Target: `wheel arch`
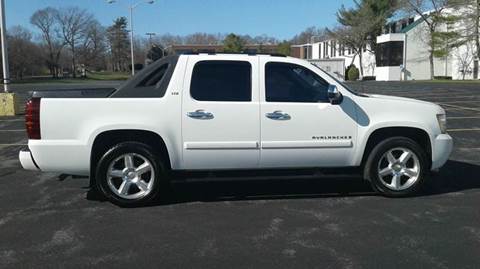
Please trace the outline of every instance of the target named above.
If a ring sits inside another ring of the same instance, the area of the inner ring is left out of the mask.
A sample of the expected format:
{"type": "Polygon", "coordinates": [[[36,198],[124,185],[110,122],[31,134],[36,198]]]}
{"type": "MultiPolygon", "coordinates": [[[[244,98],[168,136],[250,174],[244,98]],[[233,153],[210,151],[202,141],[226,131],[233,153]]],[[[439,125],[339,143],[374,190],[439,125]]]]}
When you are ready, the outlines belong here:
{"type": "Polygon", "coordinates": [[[91,147],[90,162],[90,185],[94,187],[95,173],[98,162],[102,156],[108,149],[117,144],[122,142],[131,141],[144,143],[152,147],[161,157],[167,169],[172,169],[171,161],[169,151],[164,139],[158,134],[152,131],[137,129],[118,129],[114,130],[107,130],[102,132],[95,136],[91,147]]]}
{"type": "Polygon", "coordinates": [[[370,134],[363,150],[361,162],[361,167],[364,167],[366,161],[369,155],[375,146],[382,141],[388,138],[395,137],[405,137],[411,139],[419,144],[422,149],[425,150],[427,157],[428,165],[430,168],[432,161],[432,150],[431,139],[427,131],[421,128],[416,127],[404,126],[396,126],[394,127],[382,127],[374,130],[370,134]]]}

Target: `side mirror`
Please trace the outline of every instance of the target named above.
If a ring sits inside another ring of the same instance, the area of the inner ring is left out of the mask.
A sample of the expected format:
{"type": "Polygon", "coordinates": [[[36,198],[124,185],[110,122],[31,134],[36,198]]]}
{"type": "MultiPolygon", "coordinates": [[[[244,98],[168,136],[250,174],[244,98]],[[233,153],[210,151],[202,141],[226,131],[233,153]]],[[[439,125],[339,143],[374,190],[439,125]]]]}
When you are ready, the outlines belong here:
{"type": "Polygon", "coordinates": [[[336,105],[340,104],[343,100],[343,96],[338,90],[336,86],[337,85],[329,85],[328,90],[328,96],[329,100],[332,105],[336,105]]]}

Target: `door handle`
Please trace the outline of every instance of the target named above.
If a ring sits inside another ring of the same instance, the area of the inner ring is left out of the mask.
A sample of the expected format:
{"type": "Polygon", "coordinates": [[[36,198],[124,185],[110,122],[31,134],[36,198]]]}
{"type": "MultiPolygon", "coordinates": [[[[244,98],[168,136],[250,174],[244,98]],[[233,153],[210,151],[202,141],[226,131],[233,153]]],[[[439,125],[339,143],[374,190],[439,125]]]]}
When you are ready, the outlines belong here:
{"type": "Polygon", "coordinates": [[[266,113],[266,117],[273,120],[290,120],[291,118],[292,117],[288,114],[278,110],[279,111],[275,111],[272,113],[266,113]]]}
{"type": "Polygon", "coordinates": [[[214,117],[214,115],[212,113],[204,111],[203,109],[200,109],[193,112],[187,112],[187,116],[194,119],[206,120],[213,119],[214,117]]]}

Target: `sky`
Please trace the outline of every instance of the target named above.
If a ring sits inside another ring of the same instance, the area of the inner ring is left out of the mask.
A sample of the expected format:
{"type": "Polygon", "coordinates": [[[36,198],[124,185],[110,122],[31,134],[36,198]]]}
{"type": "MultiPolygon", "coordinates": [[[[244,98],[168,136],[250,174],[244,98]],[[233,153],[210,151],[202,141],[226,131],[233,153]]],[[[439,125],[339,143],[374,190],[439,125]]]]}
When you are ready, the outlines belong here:
{"type": "MultiPolygon", "coordinates": [[[[335,13],[342,4],[348,7],[353,6],[353,0],[200,0],[156,0],[154,4],[141,4],[134,11],[134,29],[135,35],[143,35],[148,32],[160,34],[188,35],[196,32],[248,34],[252,36],[264,34],[281,39],[289,39],[310,26],[325,27],[333,27],[336,23],[335,13]]],[[[7,26],[20,25],[35,31],[29,22],[29,18],[36,10],[50,6],[57,8],[72,6],[78,6],[86,9],[95,15],[102,25],[110,25],[116,17],[129,15],[128,6],[141,0],[118,0],[112,4],[108,4],[106,0],[5,0],[7,26]]]]}

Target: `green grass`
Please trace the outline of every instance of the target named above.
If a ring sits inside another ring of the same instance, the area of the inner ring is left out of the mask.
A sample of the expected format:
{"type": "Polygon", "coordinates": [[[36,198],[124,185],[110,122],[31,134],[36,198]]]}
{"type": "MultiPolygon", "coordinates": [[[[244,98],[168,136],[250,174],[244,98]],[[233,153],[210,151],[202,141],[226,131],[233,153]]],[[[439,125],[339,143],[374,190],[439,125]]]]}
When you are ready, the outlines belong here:
{"type": "Polygon", "coordinates": [[[96,80],[126,80],[130,78],[130,73],[107,72],[88,72],[87,75],[87,79],[96,80]]]}
{"type": "Polygon", "coordinates": [[[104,72],[88,72],[86,78],[53,78],[49,76],[29,78],[27,78],[20,80],[12,80],[11,84],[56,84],[54,83],[63,84],[73,84],[90,83],[96,81],[115,81],[126,80],[131,77],[129,73],[104,72]]]}

